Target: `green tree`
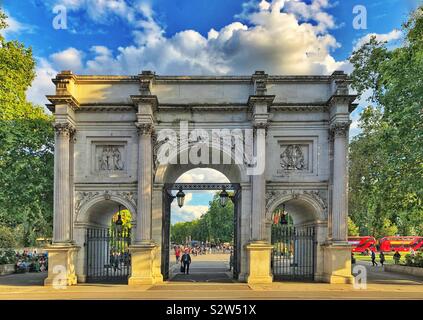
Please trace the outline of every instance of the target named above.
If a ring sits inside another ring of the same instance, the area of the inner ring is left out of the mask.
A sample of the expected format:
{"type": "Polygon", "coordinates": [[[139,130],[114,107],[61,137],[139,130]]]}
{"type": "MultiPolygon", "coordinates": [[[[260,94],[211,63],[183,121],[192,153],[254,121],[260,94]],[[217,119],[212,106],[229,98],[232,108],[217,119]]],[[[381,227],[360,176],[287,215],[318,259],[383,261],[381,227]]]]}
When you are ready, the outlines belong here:
{"type": "Polygon", "coordinates": [[[14,233],[12,229],[8,227],[4,226],[0,226],[0,248],[4,248],[2,249],[9,248],[13,248],[16,246],[16,242],[14,233]]]}
{"type": "Polygon", "coordinates": [[[351,236],[359,236],[359,228],[358,228],[350,217],[348,217],[348,235],[351,236]]]}
{"type": "MultiPolygon", "coordinates": [[[[0,224],[19,230],[18,225],[23,231],[24,245],[33,245],[38,236],[50,236],[52,227],[53,161],[53,152],[54,134],[51,124],[52,118],[46,114],[41,107],[35,106],[27,101],[25,93],[33,80],[35,75],[34,69],[35,65],[31,48],[27,48],[17,41],[8,41],[0,35],[0,173],[0,224]]],[[[0,10],[0,30],[6,27],[6,15],[0,10]]]]}
{"type": "Polygon", "coordinates": [[[233,241],[234,233],[234,227],[233,223],[234,219],[234,204],[229,200],[225,207],[220,206],[219,193],[217,193],[210,202],[208,211],[198,219],[187,222],[178,222],[171,226],[171,241],[177,243],[185,243],[185,240],[190,236],[192,240],[203,241],[209,241],[217,243],[228,242],[233,241]]]}
{"type": "Polygon", "coordinates": [[[369,89],[372,93],[370,101],[375,106],[366,108],[361,115],[360,124],[363,132],[352,140],[350,147],[350,216],[360,228],[360,232],[370,232],[381,235],[385,232],[393,232],[396,225],[400,234],[423,234],[423,120],[422,106],[423,102],[423,6],[420,6],[410,17],[403,27],[405,38],[402,46],[391,50],[373,38],[352,54],[350,61],[355,68],[352,74],[353,86],[360,96],[369,89]]]}

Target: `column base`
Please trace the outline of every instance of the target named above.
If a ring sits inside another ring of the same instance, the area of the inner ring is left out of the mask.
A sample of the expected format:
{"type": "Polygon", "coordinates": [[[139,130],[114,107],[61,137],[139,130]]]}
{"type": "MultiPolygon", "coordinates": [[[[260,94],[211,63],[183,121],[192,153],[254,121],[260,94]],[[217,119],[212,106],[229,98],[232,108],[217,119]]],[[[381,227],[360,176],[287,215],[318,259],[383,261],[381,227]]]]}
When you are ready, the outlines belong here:
{"type": "Polygon", "coordinates": [[[323,246],[324,256],[324,262],[323,273],[321,277],[322,281],[333,284],[349,284],[353,283],[353,277],[351,273],[351,253],[352,247],[346,242],[333,242],[323,246]]]}
{"type": "Polygon", "coordinates": [[[60,288],[77,284],[77,276],[75,272],[75,266],[76,254],[79,248],[73,244],[54,244],[46,248],[48,254],[48,277],[44,281],[44,286],[52,286],[60,288]]]}
{"type": "MultiPolygon", "coordinates": [[[[157,249],[157,247],[152,241],[144,243],[133,245],[129,248],[131,255],[131,275],[128,281],[128,285],[132,286],[141,285],[152,285],[160,281],[159,277],[154,273],[154,260],[157,249]]],[[[163,281],[163,277],[161,280],[163,281]]]]}
{"type": "Polygon", "coordinates": [[[268,284],[273,282],[273,277],[271,273],[271,254],[273,247],[268,242],[262,241],[255,241],[250,243],[246,246],[248,259],[248,269],[249,271],[246,280],[248,284],[268,284]]]}

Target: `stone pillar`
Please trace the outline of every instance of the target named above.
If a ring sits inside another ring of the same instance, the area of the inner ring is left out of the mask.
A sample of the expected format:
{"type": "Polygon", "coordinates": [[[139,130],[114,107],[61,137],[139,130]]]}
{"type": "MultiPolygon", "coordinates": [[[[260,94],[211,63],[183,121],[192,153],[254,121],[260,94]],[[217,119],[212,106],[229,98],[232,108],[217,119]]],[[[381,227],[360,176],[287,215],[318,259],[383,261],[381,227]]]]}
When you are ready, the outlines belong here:
{"type": "Polygon", "coordinates": [[[72,241],[71,232],[71,222],[70,184],[70,140],[76,129],[69,123],[57,123],[54,125],[55,129],[55,144],[54,167],[54,195],[53,240],[53,244],[67,244],[72,241]]]}
{"type": "Polygon", "coordinates": [[[330,234],[327,243],[322,246],[323,256],[323,269],[322,280],[331,283],[351,283],[353,279],[351,272],[351,246],[348,245],[347,239],[348,197],[348,134],[350,122],[349,114],[353,109],[353,102],[357,96],[349,95],[349,81],[347,75],[342,72],[334,72],[332,75],[332,81],[331,86],[333,94],[329,101],[330,130],[331,156],[333,157],[331,169],[331,193],[329,213],[330,229],[330,234]]]}
{"type": "Polygon", "coordinates": [[[138,196],[137,219],[137,223],[135,235],[135,244],[147,243],[151,243],[151,228],[152,206],[152,141],[153,123],[137,123],[136,125],[138,129],[139,136],[138,159],[138,196]]]}
{"type": "Polygon", "coordinates": [[[53,286],[59,288],[71,285],[77,284],[77,277],[75,271],[75,266],[76,254],[80,247],[74,246],[72,231],[71,192],[73,192],[70,183],[71,168],[70,153],[70,140],[75,132],[74,126],[67,122],[59,122],[54,125],[56,131],[55,144],[54,183],[54,206],[53,229],[53,244],[47,247],[49,262],[48,277],[45,279],[44,284],[53,286]]]}
{"type": "Polygon", "coordinates": [[[331,133],[333,136],[334,145],[333,146],[333,176],[332,211],[332,241],[347,241],[348,194],[348,165],[347,161],[348,143],[348,132],[350,121],[344,122],[336,122],[331,125],[331,133]]]}
{"type": "Polygon", "coordinates": [[[251,110],[251,118],[254,129],[254,154],[255,162],[247,169],[247,174],[251,175],[252,190],[251,205],[252,210],[251,221],[251,241],[246,247],[247,251],[248,269],[247,282],[250,284],[271,283],[273,279],[271,273],[271,253],[272,247],[266,239],[266,219],[265,198],[266,189],[265,174],[266,152],[266,134],[269,116],[268,109],[276,96],[270,95],[266,95],[267,90],[266,86],[267,80],[267,75],[262,71],[257,71],[252,77],[255,95],[249,97],[248,103],[251,110]]]}
{"type": "Polygon", "coordinates": [[[131,276],[128,281],[128,285],[150,285],[156,283],[159,279],[155,273],[158,253],[159,255],[159,249],[152,239],[152,198],[153,176],[153,159],[152,136],[154,128],[154,111],[157,105],[157,97],[151,95],[151,81],[153,78],[152,74],[144,75],[140,75],[140,91],[145,95],[135,96],[130,96],[137,108],[137,121],[135,124],[138,130],[139,137],[138,144],[138,200],[136,222],[137,220],[134,238],[134,243],[130,248],[131,255],[132,259],[131,264],[131,276]]]}

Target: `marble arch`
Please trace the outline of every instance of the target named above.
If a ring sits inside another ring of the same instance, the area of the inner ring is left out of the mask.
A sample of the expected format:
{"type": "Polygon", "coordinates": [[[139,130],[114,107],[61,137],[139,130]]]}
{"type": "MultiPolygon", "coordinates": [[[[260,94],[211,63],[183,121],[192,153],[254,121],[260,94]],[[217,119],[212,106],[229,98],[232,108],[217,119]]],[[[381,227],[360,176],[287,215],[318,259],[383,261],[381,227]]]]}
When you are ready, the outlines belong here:
{"type": "Polygon", "coordinates": [[[348,75],[338,70],[330,75],[306,75],[300,76],[270,75],[261,70],[247,76],[162,76],[146,70],[137,75],[123,76],[76,75],[69,71],[62,71],[52,80],[56,86],[56,94],[47,96],[51,103],[48,107],[54,115],[55,141],[55,169],[53,244],[48,248],[51,266],[45,285],[52,285],[55,275],[53,266],[65,265],[68,286],[84,281],[83,226],[89,222],[90,207],[106,208],[107,204],[121,203],[133,213],[134,224],[131,248],[132,262],[128,285],[155,284],[164,281],[160,262],[163,224],[163,185],[175,179],[183,172],[196,167],[209,167],[222,171],[232,182],[241,184],[242,193],[240,204],[240,248],[241,262],[238,280],[250,283],[268,283],[273,281],[270,260],[272,249],[268,235],[269,215],[284,201],[297,213],[299,223],[314,223],[318,228],[317,261],[320,267],[314,279],[318,281],[346,283],[351,281],[350,247],[347,242],[347,178],[347,155],[350,114],[356,106],[354,102],[356,96],[350,92],[348,75]],[[254,132],[254,148],[259,148],[258,137],[264,137],[262,149],[264,172],[249,176],[245,165],[177,165],[157,165],[155,138],[157,133],[164,129],[178,130],[180,122],[187,122],[189,126],[211,132],[215,129],[248,129],[254,132]]]}

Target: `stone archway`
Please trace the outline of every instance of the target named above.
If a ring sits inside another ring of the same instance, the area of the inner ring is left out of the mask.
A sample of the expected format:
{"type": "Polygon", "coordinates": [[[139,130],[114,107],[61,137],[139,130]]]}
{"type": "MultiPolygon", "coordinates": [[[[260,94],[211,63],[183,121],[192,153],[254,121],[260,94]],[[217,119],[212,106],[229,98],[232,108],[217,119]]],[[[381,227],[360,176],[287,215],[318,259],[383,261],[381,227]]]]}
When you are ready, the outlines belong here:
{"type": "MultiPolygon", "coordinates": [[[[312,259],[312,269],[307,270],[307,272],[313,271],[312,279],[319,281],[323,280],[324,268],[324,247],[328,237],[328,212],[328,208],[324,193],[318,190],[272,190],[267,192],[266,213],[266,232],[269,242],[271,242],[272,224],[272,213],[283,205],[285,210],[292,218],[293,227],[297,230],[303,239],[309,239],[298,243],[297,248],[298,252],[306,252],[311,256],[304,259],[308,261],[312,259]],[[312,244],[306,241],[311,241],[315,242],[312,248],[312,244]],[[303,246],[303,249],[299,248],[299,246],[303,246]]],[[[294,236],[295,231],[290,231],[294,236]]]]}
{"type": "MultiPolygon", "coordinates": [[[[100,258],[101,262],[98,268],[102,268],[109,263],[108,253],[105,252],[111,250],[107,247],[107,238],[110,237],[108,230],[110,226],[112,216],[120,210],[128,210],[131,215],[133,223],[136,212],[136,200],[132,198],[132,192],[114,191],[89,191],[87,192],[80,192],[80,197],[77,197],[75,221],[74,222],[74,234],[75,244],[79,249],[76,255],[75,272],[79,282],[87,282],[88,269],[88,261],[93,260],[91,256],[93,253],[88,252],[89,246],[89,237],[94,236],[97,238],[96,250],[102,253],[100,258]],[[99,249],[98,246],[105,246],[104,250],[99,249]]],[[[109,281],[105,277],[104,281],[109,281]]],[[[123,278],[126,275],[122,274],[123,278]]],[[[130,241],[129,239],[124,241],[130,241]]]]}

